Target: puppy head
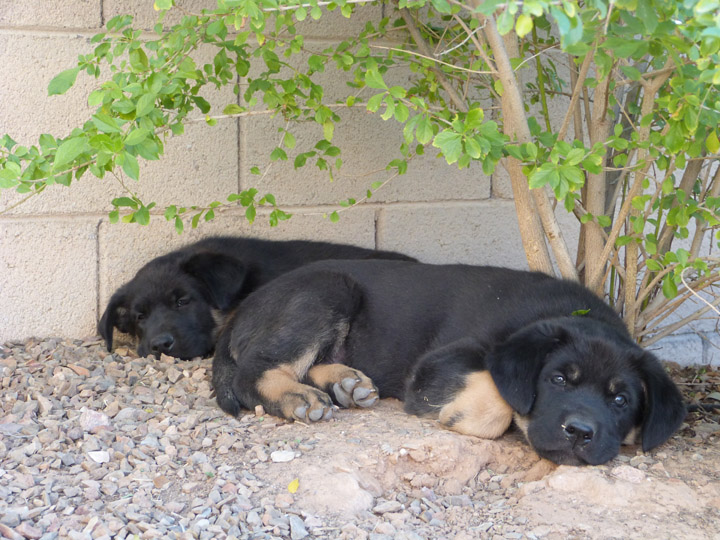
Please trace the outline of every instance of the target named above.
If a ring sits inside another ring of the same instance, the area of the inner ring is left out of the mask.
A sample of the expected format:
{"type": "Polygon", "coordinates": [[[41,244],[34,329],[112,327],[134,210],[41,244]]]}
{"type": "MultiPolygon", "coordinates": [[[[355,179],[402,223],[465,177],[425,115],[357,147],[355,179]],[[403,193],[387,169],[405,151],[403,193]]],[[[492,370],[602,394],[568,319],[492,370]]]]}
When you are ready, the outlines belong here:
{"type": "Polygon", "coordinates": [[[114,328],[139,338],[138,353],[142,356],[162,353],[184,359],[210,354],[213,350],[215,329],[223,316],[239,302],[247,282],[248,270],[240,260],[222,254],[203,252],[182,257],[177,254],[172,254],[155,259],[143,267],[132,280],[119,289],[112,297],[98,325],[99,331],[111,351],[114,328]]]}
{"type": "Polygon", "coordinates": [[[502,396],[516,410],[516,421],[538,454],[557,463],[572,464],[601,464],[616,456],[622,443],[633,430],[639,429],[642,435],[643,450],[648,450],[666,441],[679,426],[685,414],[685,409],[679,392],[655,358],[635,345],[626,337],[600,321],[579,317],[569,317],[534,323],[512,335],[488,356],[488,366],[502,396]]]}

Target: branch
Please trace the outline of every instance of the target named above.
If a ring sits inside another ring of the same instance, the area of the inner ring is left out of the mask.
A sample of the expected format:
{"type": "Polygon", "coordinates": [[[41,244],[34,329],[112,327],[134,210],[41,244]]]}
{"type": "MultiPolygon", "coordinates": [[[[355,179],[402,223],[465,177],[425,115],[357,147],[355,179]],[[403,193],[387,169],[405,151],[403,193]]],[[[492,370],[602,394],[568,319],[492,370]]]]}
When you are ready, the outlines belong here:
{"type": "MultiPolygon", "coordinates": [[[[407,25],[407,29],[421,53],[427,57],[432,59],[432,53],[429,47],[423,38],[408,9],[403,8],[399,10],[401,16],[407,25]]],[[[443,72],[436,67],[431,68],[436,76],[440,84],[447,93],[450,99],[459,111],[468,112],[467,103],[461,97],[450,83],[443,72]]]]}
{"type": "MultiPolygon", "coordinates": [[[[577,76],[568,110],[564,118],[560,129],[558,133],[557,141],[563,141],[565,137],[570,121],[576,110],[576,106],[579,100],[592,59],[594,57],[595,47],[590,51],[586,55],[580,70],[577,76]]],[[[576,138],[578,135],[576,132],[576,138]]]]}

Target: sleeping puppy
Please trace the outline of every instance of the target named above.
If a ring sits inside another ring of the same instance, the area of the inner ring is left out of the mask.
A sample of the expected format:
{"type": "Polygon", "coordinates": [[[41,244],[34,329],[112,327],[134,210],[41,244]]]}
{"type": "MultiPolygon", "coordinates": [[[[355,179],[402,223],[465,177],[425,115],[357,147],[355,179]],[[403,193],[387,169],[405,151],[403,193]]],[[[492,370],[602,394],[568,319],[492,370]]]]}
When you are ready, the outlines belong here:
{"type": "Polygon", "coordinates": [[[680,425],[686,412],[679,392],[655,357],[634,344],[621,320],[611,308],[581,285],[542,274],[490,267],[430,265],[400,261],[326,261],[309,265],[284,275],[249,296],[221,334],[213,363],[213,382],[220,408],[233,416],[260,403],[269,414],[310,423],[331,417],[334,404],[344,407],[370,407],[379,397],[401,398],[408,413],[436,418],[442,425],[462,433],[487,438],[498,438],[514,420],[538,454],[560,464],[601,464],[617,456],[621,444],[639,433],[645,452],[666,441],[680,425]]]}
{"type": "Polygon", "coordinates": [[[306,241],[273,241],[235,237],[211,237],[151,260],[137,272],[134,278],[114,292],[97,328],[111,351],[114,327],[139,339],[138,352],[140,356],[164,354],[183,359],[209,355],[213,349],[218,328],[244,297],[261,285],[284,273],[310,262],[327,259],[389,258],[414,260],[398,253],[366,249],[348,245],[306,241]]]}

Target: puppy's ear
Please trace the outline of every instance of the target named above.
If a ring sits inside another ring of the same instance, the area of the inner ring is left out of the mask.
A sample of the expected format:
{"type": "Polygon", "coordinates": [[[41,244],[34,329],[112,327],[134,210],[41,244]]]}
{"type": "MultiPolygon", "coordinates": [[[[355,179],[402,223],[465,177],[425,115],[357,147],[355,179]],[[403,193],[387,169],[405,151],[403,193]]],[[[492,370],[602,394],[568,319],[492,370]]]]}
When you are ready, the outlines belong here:
{"type": "Polygon", "coordinates": [[[113,336],[115,326],[122,332],[131,332],[131,330],[127,314],[128,310],[128,300],[123,291],[117,291],[111,298],[98,324],[98,331],[105,341],[108,352],[112,350],[113,336]]]}
{"type": "Polygon", "coordinates": [[[239,259],[216,253],[200,253],[193,256],[181,265],[181,269],[200,282],[209,296],[209,300],[213,307],[222,311],[230,309],[240,298],[248,276],[248,269],[239,259]]]}
{"type": "Polygon", "coordinates": [[[486,359],[491,375],[502,396],[514,410],[523,415],[529,414],[535,400],[537,379],[549,353],[569,340],[569,331],[560,322],[541,321],[525,327],[513,334],[493,350],[486,359]]]}
{"type": "Polygon", "coordinates": [[[679,390],[669,377],[658,360],[650,353],[644,351],[632,361],[643,379],[645,394],[645,403],[641,433],[643,451],[648,451],[666,441],[681,425],[687,413],[686,408],[679,390]]]}

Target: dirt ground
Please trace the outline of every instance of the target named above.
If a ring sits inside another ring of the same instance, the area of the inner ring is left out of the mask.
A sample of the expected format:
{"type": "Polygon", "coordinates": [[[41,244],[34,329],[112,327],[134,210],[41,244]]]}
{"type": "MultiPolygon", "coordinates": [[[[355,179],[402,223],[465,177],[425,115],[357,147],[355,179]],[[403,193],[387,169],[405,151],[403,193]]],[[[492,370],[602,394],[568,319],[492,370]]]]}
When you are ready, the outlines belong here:
{"type": "MultiPolygon", "coordinates": [[[[198,538],[280,538],[409,539],[537,539],[597,538],[720,539],[720,425],[717,413],[691,413],[681,430],[670,441],[648,455],[631,446],[609,464],[592,467],[558,467],[538,457],[514,430],[492,442],[445,431],[435,422],[406,415],[396,400],[383,400],[371,410],[338,410],[331,421],[308,426],[253,412],[236,419],[225,416],[214,404],[209,378],[210,360],[139,359],[126,347],[109,354],[96,339],[83,340],[46,339],[0,345],[0,537],[13,539],[198,538]]],[[[720,403],[720,373],[707,369],[671,369],[688,399],[720,403]]]]}

